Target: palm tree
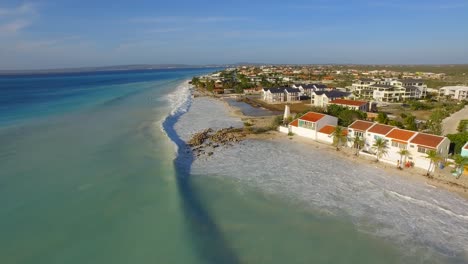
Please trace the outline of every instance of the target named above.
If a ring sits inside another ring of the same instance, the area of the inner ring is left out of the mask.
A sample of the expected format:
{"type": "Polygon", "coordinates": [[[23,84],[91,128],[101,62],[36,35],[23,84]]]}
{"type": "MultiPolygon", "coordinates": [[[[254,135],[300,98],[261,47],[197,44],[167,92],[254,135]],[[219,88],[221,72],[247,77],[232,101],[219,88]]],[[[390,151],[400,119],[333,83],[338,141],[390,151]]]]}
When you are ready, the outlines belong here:
{"type": "Polygon", "coordinates": [[[410,152],[408,150],[404,149],[399,149],[401,150],[397,153],[400,155],[400,162],[401,164],[405,164],[408,156],[410,156],[410,152]],[[403,156],[405,157],[404,162],[403,160],[403,156]]]}
{"type": "Polygon", "coordinates": [[[461,175],[463,171],[465,165],[468,164],[468,157],[461,156],[460,154],[455,154],[453,158],[455,165],[456,165],[455,170],[457,174],[457,178],[459,178],[461,175]]]}
{"type": "Polygon", "coordinates": [[[346,137],[344,133],[346,131],[340,126],[336,126],[335,129],[331,135],[333,136],[333,146],[335,146],[337,151],[339,151],[342,144],[342,143],[346,142],[346,137]]]}
{"type": "Polygon", "coordinates": [[[378,137],[375,141],[372,148],[376,151],[376,155],[377,161],[378,162],[382,156],[387,155],[388,151],[388,146],[387,141],[382,138],[378,137]]]}
{"type": "Polygon", "coordinates": [[[357,136],[353,138],[353,145],[355,149],[356,147],[356,151],[355,155],[358,156],[359,154],[360,149],[362,148],[364,144],[364,140],[359,136],[357,136]]]}
{"type": "Polygon", "coordinates": [[[436,164],[437,162],[441,160],[441,158],[438,153],[434,150],[430,150],[425,154],[427,154],[426,158],[430,160],[430,162],[426,175],[429,176],[430,176],[430,171],[432,167],[433,164],[435,170],[436,164]]]}

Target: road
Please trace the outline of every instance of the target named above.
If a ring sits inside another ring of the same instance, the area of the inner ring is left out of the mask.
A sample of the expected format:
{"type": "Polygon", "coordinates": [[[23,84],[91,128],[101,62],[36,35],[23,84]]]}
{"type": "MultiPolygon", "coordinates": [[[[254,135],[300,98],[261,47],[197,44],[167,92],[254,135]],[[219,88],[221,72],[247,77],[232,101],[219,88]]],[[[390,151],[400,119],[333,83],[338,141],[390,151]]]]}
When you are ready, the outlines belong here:
{"type": "Polygon", "coordinates": [[[457,128],[460,120],[464,119],[468,119],[468,105],[461,110],[455,113],[444,119],[442,123],[443,129],[443,134],[450,134],[457,133],[457,128]]]}

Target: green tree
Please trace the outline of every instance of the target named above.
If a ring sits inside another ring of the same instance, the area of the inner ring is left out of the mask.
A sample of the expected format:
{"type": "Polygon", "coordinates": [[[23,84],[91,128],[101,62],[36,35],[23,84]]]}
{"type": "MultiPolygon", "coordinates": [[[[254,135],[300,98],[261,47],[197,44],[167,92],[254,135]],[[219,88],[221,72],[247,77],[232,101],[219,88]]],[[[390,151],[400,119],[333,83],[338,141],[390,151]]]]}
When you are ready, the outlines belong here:
{"type": "Polygon", "coordinates": [[[430,150],[425,154],[427,154],[426,158],[430,160],[430,162],[426,175],[429,176],[430,176],[430,172],[432,167],[434,167],[434,171],[435,170],[437,162],[441,160],[441,158],[438,153],[434,150],[430,150]]]}
{"type": "Polygon", "coordinates": [[[215,82],[212,80],[211,80],[207,82],[206,85],[206,90],[210,91],[211,92],[214,90],[215,86],[215,82]]]}
{"type": "Polygon", "coordinates": [[[397,153],[400,155],[400,163],[402,164],[406,163],[407,159],[407,157],[411,156],[410,155],[410,152],[408,150],[404,149],[399,149],[401,150],[397,153]],[[403,161],[403,157],[405,157],[404,159],[403,161]]]}
{"type": "Polygon", "coordinates": [[[376,120],[378,122],[382,124],[387,124],[389,121],[388,115],[384,112],[379,112],[377,117],[376,120]]]}
{"type": "Polygon", "coordinates": [[[468,164],[468,157],[461,156],[460,154],[455,154],[453,158],[455,166],[455,170],[457,173],[457,178],[459,178],[463,172],[464,166],[468,164]]]}
{"type": "Polygon", "coordinates": [[[442,135],[443,131],[442,130],[442,120],[444,119],[445,115],[444,111],[442,109],[438,108],[439,109],[436,109],[432,112],[430,117],[427,123],[428,128],[432,134],[437,135],[442,135]]]}
{"type": "Polygon", "coordinates": [[[462,148],[467,141],[468,143],[468,131],[466,132],[459,133],[453,134],[448,134],[447,137],[454,145],[454,153],[460,153],[462,149],[462,148]]]}
{"type": "Polygon", "coordinates": [[[379,161],[381,157],[387,155],[388,153],[388,148],[389,148],[386,140],[380,137],[378,137],[375,141],[372,147],[376,153],[377,162],[379,161]]]}
{"type": "Polygon", "coordinates": [[[411,115],[407,115],[404,119],[404,128],[408,130],[417,131],[416,117],[410,114],[411,115]]]}
{"type": "Polygon", "coordinates": [[[335,146],[337,151],[339,151],[342,144],[343,144],[346,142],[347,138],[345,134],[345,130],[344,128],[340,126],[336,126],[335,129],[331,135],[333,136],[333,146],[335,146]]]}
{"type": "Polygon", "coordinates": [[[200,82],[200,81],[199,77],[193,77],[191,82],[193,83],[191,84],[197,87],[199,86],[200,82]]]}
{"type": "Polygon", "coordinates": [[[361,149],[364,145],[364,141],[362,137],[358,136],[357,136],[353,138],[353,146],[356,150],[355,155],[358,156],[361,149]]]}

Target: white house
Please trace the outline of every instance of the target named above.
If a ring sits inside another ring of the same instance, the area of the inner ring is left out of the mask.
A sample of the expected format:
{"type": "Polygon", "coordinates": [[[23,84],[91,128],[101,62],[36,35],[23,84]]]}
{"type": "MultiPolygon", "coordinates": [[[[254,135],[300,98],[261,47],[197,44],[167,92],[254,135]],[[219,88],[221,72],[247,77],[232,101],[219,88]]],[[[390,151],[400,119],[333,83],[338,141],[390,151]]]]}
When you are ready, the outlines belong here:
{"type": "Polygon", "coordinates": [[[440,88],[439,92],[439,96],[447,96],[451,98],[452,99],[460,101],[463,100],[468,100],[468,86],[448,86],[440,88]]]}
{"type": "Polygon", "coordinates": [[[376,123],[373,126],[368,129],[364,135],[365,144],[363,149],[370,153],[375,153],[375,149],[374,151],[373,146],[377,138],[385,138],[385,137],[389,132],[395,128],[396,127],[376,123]]]}
{"type": "MultiPolygon", "coordinates": [[[[321,141],[320,142],[332,144],[333,142],[333,135],[332,135],[335,130],[336,126],[332,125],[326,125],[320,129],[317,134],[317,141],[321,141]]],[[[343,135],[346,137],[348,135],[348,131],[345,129],[343,129],[343,135]]]]}
{"type": "Polygon", "coordinates": [[[352,142],[355,137],[359,137],[363,140],[365,145],[366,145],[366,131],[377,123],[366,121],[361,120],[357,120],[354,122],[349,126],[348,127],[348,132],[349,144],[350,148],[353,144],[352,142]]]}
{"type": "Polygon", "coordinates": [[[293,102],[300,101],[300,93],[301,93],[300,89],[296,88],[287,87],[283,89],[286,95],[286,101],[289,102],[293,102]]]}
{"type": "Polygon", "coordinates": [[[313,112],[309,112],[293,121],[288,125],[288,131],[302,137],[310,138],[314,140],[318,140],[318,133],[323,127],[327,125],[331,125],[336,126],[338,121],[336,117],[331,116],[323,114],[313,112]]]}
{"type": "Polygon", "coordinates": [[[444,159],[448,157],[450,142],[448,138],[440,136],[422,133],[418,133],[416,136],[411,139],[409,145],[410,159],[414,162],[415,166],[426,169],[429,168],[430,160],[426,158],[428,150],[434,150],[444,159]]]}
{"type": "Polygon", "coordinates": [[[311,103],[313,106],[322,107],[326,107],[330,101],[337,99],[350,97],[351,93],[334,90],[331,90],[333,91],[316,91],[312,92],[311,97],[311,103]]]}
{"type": "Polygon", "coordinates": [[[263,96],[263,100],[264,100],[269,103],[281,103],[285,101],[285,97],[284,88],[272,88],[268,89],[264,89],[263,96]]]}

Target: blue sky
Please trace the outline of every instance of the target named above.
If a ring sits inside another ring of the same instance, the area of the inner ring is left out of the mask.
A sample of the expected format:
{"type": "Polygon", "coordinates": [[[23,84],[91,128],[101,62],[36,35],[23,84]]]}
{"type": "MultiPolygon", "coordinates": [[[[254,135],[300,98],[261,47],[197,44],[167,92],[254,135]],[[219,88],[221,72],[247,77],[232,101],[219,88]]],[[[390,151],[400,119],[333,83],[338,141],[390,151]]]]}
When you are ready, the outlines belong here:
{"type": "Polygon", "coordinates": [[[324,63],[399,64],[444,63],[468,63],[468,0],[441,0],[347,1],[342,0],[276,1],[255,1],[251,0],[221,1],[202,0],[194,1],[148,1],[64,0],[16,1],[2,0],[0,4],[0,69],[27,69],[136,64],[181,63],[190,64],[232,63],[241,62],[317,64],[324,63]]]}

